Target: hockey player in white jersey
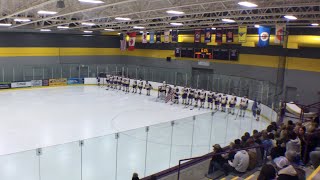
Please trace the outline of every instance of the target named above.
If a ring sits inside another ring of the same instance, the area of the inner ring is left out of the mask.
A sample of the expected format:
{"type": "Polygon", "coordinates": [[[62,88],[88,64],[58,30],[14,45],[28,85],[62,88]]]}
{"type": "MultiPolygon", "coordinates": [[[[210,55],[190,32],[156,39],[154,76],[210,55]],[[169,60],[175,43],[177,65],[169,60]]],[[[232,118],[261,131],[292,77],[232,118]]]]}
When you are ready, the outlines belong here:
{"type": "Polygon", "coordinates": [[[240,104],[240,117],[243,116],[241,117],[245,117],[245,113],[247,108],[248,108],[248,105],[249,101],[245,95],[242,99],[241,97],[240,104]]]}
{"type": "Polygon", "coordinates": [[[223,94],[221,97],[221,110],[222,112],[226,112],[226,108],[228,100],[228,98],[226,94],[223,94]]]}
{"type": "Polygon", "coordinates": [[[137,87],[138,83],[136,79],[134,79],[133,81],[132,90],[133,88],[132,93],[137,93],[137,87]]]}
{"type": "Polygon", "coordinates": [[[189,91],[187,103],[187,105],[192,105],[193,103],[193,102],[195,91],[194,89],[190,88],[189,91]]]}
{"type": "Polygon", "coordinates": [[[210,91],[207,96],[207,107],[209,110],[209,107],[212,111],[213,107],[213,97],[214,95],[212,91],[210,91]]]}
{"type": "Polygon", "coordinates": [[[198,103],[200,96],[199,98],[200,94],[200,91],[199,91],[196,89],[194,93],[194,107],[198,107],[198,103]]]}
{"type": "Polygon", "coordinates": [[[217,93],[216,92],[214,97],[216,98],[214,98],[215,104],[215,110],[219,111],[220,107],[221,97],[221,95],[217,93]]]}
{"type": "Polygon", "coordinates": [[[200,93],[199,97],[200,101],[200,107],[198,108],[204,108],[206,97],[206,93],[203,88],[201,92],[198,93],[200,93]]]}
{"type": "Polygon", "coordinates": [[[229,106],[228,113],[232,114],[233,116],[235,113],[235,108],[237,100],[237,98],[233,93],[232,95],[229,102],[229,106]]]}
{"type": "Polygon", "coordinates": [[[130,88],[130,78],[125,78],[125,92],[128,93],[131,91],[129,90],[130,88]]]}
{"type": "Polygon", "coordinates": [[[140,96],[141,95],[143,87],[143,85],[144,85],[142,80],[140,80],[138,84],[139,92],[140,96]]]}
{"type": "Polygon", "coordinates": [[[152,90],[152,86],[147,80],[144,88],[146,89],[147,93],[147,94],[145,95],[150,96],[151,88],[152,90]]]}

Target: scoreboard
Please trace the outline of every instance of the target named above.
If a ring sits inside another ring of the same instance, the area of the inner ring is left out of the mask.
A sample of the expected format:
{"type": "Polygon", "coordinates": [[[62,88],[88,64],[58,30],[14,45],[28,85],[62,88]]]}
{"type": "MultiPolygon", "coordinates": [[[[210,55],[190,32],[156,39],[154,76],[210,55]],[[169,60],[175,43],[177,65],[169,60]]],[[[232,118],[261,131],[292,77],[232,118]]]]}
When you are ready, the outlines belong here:
{"type": "Polygon", "coordinates": [[[238,59],[239,54],[239,50],[235,49],[219,48],[176,48],[175,51],[175,56],[178,57],[184,57],[202,59],[213,59],[220,60],[237,61],[238,59]]]}

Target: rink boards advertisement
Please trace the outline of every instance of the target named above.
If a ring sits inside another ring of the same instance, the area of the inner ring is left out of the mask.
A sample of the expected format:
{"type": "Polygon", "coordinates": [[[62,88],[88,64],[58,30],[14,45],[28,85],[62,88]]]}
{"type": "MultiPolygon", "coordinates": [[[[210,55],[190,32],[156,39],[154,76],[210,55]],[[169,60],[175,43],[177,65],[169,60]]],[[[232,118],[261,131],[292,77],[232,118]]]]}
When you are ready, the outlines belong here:
{"type": "Polygon", "coordinates": [[[30,81],[28,82],[17,82],[11,83],[11,88],[20,88],[31,87],[31,82],[30,81]]]}
{"type": "Polygon", "coordinates": [[[0,82],[0,89],[10,89],[11,87],[11,83],[5,82],[0,82]]]}
{"type": "Polygon", "coordinates": [[[68,86],[69,85],[78,84],[84,84],[84,79],[82,78],[69,78],[67,81],[68,86]]]}
{"type": "Polygon", "coordinates": [[[49,86],[63,86],[67,85],[67,79],[65,78],[61,78],[59,79],[49,79],[49,86]]]}
{"type": "Polygon", "coordinates": [[[42,82],[43,84],[42,80],[32,80],[31,82],[31,86],[34,87],[38,87],[42,86],[42,82]]]}

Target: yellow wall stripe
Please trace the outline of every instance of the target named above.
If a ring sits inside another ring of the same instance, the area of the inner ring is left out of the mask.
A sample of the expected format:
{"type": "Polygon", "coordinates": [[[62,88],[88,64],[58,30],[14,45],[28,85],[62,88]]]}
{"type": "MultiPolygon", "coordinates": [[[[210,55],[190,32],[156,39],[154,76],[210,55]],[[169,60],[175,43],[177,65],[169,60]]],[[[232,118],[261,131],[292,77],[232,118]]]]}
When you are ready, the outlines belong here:
{"type": "Polygon", "coordinates": [[[308,180],[314,180],[316,179],[312,179],[319,173],[320,173],[320,166],[318,166],[317,169],[315,169],[312,173],[307,179],[308,180]]]}

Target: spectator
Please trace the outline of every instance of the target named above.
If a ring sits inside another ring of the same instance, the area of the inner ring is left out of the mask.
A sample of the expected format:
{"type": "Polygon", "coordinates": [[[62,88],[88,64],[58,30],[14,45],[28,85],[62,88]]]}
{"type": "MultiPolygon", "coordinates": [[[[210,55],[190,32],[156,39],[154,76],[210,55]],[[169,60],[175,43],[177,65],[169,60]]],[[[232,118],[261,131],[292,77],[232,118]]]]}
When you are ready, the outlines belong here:
{"type": "Polygon", "coordinates": [[[290,165],[290,163],[286,157],[282,156],[276,158],[273,160],[273,164],[274,163],[277,170],[280,170],[289,165],[290,165]]]}
{"type": "MultiPolygon", "coordinates": [[[[300,157],[303,158],[304,156],[304,155],[306,148],[307,144],[306,137],[306,128],[304,126],[300,126],[299,130],[298,131],[298,137],[301,143],[301,150],[300,157]]],[[[306,160],[307,162],[307,159],[306,160]]]]}
{"type": "Polygon", "coordinates": [[[229,159],[228,163],[225,163],[224,166],[225,175],[227,175],[231,172],[233,172],[239,174],[246,172],[247,169],[249,165],[249,156],[247,152],[248,151],[243,150],[239,150],[235,155],[233,161],[230,161],[229,159]]]}
{"type": "Polygon", "coordinates": [[[300,159],[301,148],[301,144],[300,140],[294,132],[290,132],[288,136],[289,137],[289,141],[286,144],[286,151],[287,153],[290,149],[290,151],[294,151],[296,154],[295,162],[299,161],[300,159]]]}
{"type": "Polygon", "coordinates": [[[316,168],[320,165],[320,148],[316,148],[315,151],[310,152],[310,161],[313,167],[316,168]]]}
{"type": "Polygon", "coordinates": [[[264,155],[268,156],[271,152],[272,146],[273,148],[272,140],[269,138],[273,135],[272,133],[268,134],[265,132],[263,134],[263,138],[262,145],[264,146],[265,152],[266,154],[264,155]]]}
{"type": "Polygon", "coordinates": [[[287,129],[289,132],[293,130],[295,126],[293,122],[294,121],[289,120],[287,123],[287,129]]]}
{"type": "Polygon", "coordinates": [[[286,145],[282,140],[278,140],[277,143],[277,145],[271,149],[271,151],[270,155],[272,159],[274,159],[281,156],[284,156],[286,151],[286,145]]]}
{"type": "MultiPolygon", "coordinates": [[[[255,149],[257,148],[251,148],[253,149],[248,149],[247,152],[249,156],[249,163],[248,170],[251,170],[255,168],[258,162],[257,151],[260,152],[260,149],[259,148],[255,149]]],[[[246,147],[253,147],[255,142],[254,142],[253,138],[250,138],[247,140],[246,147]]],[[[261,153],[260,156],[259,158],[261,158],[261,153]]]]}
{"type": "MultiPolygon", "coordinates": [[[[226,164],[226,160],[221,156],[223,155],[213,155],[212,159],[211,159],[208,172],[208,176],[213,176],[213,174],[215,171],[216,170],[222,170],[222,168],[224,164],[225,162],[226,164]]],[[[213,152],[214,154],[218,153],[222,153],[223,151],[223,150],[219,144],[215,144],[213,147],[213,152]]]]}
{"type": "Polygon", "coordinates": [[[291,165],[288,166],[282,169],[278,172],[278,176],[277,180],[299,180],[298,174],[294,167],[291,165]]]}
{"type": "Polygon", "coordinates": [[[132,180],[140,180],[137,173],[133,173],[132,180]]]}
{"type": "Polygon", "coordinates": [[[276,172],[275,168],[271,165],[269,164],[267,164],[263,166],[257,179],[258,180],[274,180],[276,177],[276,172]]]}

